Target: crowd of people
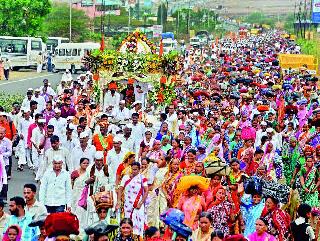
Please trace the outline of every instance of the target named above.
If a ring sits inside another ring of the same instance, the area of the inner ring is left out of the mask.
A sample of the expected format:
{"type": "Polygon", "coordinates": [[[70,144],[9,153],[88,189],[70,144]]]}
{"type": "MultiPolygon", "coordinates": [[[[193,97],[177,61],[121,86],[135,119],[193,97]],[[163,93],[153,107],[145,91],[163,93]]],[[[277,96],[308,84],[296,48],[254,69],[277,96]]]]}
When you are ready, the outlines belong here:
{"type": "Polygon", "coordinates": [[[189,48],[181,58],[182,66],[175,78],[176,99],[162,108],[148,100],[148,88],[142,88],[138,80],[126,79],[124,89],[120,91],[118,82],[111,81],[103,92],[102,103],[94,103],[94,82],[92,73],[81,74],[75,79],[67,69],[55,90],[46,78],[40,88],[27,90],[26,96],[22,103],[14,103],[11,111],[7,112],[0,106],[0,184],[1,191],[0,214],[0,231],[4,241],[65,240],[125,241],[136,240],[184,240],[203,241],[236,240],[263,241],[314,241],[318,239],[320,224],[319,220],[320,116],[318,79],[310,74],[306,66],[297,70],[280,68],[278,55],[282,53],[299,53],[300,49],[293,41],[280,37],[280,32],[273,31],[259,35],[237,39],[222,39],[212,45],[199,49],[189,48]],[[13,162],[17,162],[18,176],[28,168],[34,173],[34,179],[24,185],[23,195],[7,198],[7,193],[12,175],[13,162]],[[66,232],[55,232],[51,230],[55,223],[60,223],[66,232]],[[10,215],[3,210],[8,203],[10,215]]]}

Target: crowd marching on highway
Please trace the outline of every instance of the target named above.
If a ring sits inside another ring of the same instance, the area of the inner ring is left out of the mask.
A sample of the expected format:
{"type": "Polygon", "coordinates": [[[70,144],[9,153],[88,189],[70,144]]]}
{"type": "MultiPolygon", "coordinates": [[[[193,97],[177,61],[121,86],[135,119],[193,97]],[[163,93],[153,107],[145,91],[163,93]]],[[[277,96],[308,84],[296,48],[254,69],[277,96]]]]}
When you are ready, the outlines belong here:
{"type": "Polygon", "coordinates": [[[0,106],[0,237],[6,241],[64,240],[125,241],[187,240],[200,241],[238,240],[261,241],[314,241],[318,239],[320,224],[319,194],[320,188],[320,104],[318,79],[310,74],[307,68],[282,70],[277,57],[281,53],[300,53],[300,47],[293,42],[281,37],[279,32],[271,31],[260,35],[239,39],[224,38],[213,44],[199,49],[188,48],[182,57],[183,63],[175,84],[177,98],[162,110],[147,99],[148,91],[140,87],[134,79],[126,80],[125,88],[120,91],[117,82],[110,82],[103,92],[103,100],[100,104],[93,101],[94,85],[93,75],[89,71],[74,78],[68,70],[63,74],[59,85],[54,90],[47,79],[43,80],[43,85],[36,89],[28,89],[22,103],[14,103],[9,113],[0,106]],[[10,181],[16,175],[23,175],[26,169],[32,169],[35,178],[23,186],[23,198],[16,190],[17,196],[7,197],[10,181]],[[17,162],[17,173],[12,171],[13,162],[17,162]],[[7,204],[10,213],[4,212],[7,204]]]}

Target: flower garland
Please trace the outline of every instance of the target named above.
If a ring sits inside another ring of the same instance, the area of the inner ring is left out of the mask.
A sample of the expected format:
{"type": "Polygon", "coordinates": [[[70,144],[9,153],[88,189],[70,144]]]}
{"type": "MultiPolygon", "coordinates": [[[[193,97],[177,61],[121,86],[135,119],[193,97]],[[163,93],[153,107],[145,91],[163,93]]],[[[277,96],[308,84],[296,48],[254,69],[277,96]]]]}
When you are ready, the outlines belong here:
{"type": "Polygon", "coordinates": [[[172,83],[163,83],[157,82],[156,84],[155,82],[154,89],[150,92],[149,97],[150,104],[151,103],[155,103],[159,108],[166,106],[170,104],[176,99],[177,95],[175,89],[175,83],[171,82],[172,83]]]}

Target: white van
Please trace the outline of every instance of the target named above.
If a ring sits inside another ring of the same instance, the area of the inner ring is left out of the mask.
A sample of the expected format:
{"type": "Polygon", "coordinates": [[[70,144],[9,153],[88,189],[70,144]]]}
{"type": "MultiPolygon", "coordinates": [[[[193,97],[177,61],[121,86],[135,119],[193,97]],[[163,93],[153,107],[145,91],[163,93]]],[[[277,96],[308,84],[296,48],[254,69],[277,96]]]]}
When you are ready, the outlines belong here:
{"type": "Polygon", "coordinates": [[[93,50],[96,50],[100,48],[100,44],[98,43],[86,42],[88,43],[62,43],[55,48],[55,53],[53,57],[53,69],[56,71],[68,69],[70,69],[71,73],[76,73],[76,71],[80,70],[84,70],[84,67],[82,61],[83,57],[89,52],[93,50]]]}
{"type": "Polygon", "coordinates": [[[200,47],[200,45],[201,43],[199,38],[197,37],[192,37],[194,38],[190,38],[190,44],[191,46],[196,48],[200,47]]]}
{"type": "Polygon", "coordinates": [[[29,37],[18,37],[4,36],[0,36],[0,54],[1,58],[8,58],[11,62],[13,69],[17,70],[21,68],[31,68],[37,66],[37,61],[39,58],[39,53],[44,54],[45,49],[45,45],[41,38],[29,37]]]}
{"type": "Polygon", "coordinates": [[[69,38],[59,37],[48,37],[47,41],[46,42],[46,49],[48,53],[54,53],[56,47],[62,43],[69,43],[69,38]]]}
{"type": "Polygon", "coordinates": [[[177,41],[170,38],[167,38],[162,40],[163,46],[163,50],[164,54],[168,54],[170,51],[177,50],[177,41]]]}

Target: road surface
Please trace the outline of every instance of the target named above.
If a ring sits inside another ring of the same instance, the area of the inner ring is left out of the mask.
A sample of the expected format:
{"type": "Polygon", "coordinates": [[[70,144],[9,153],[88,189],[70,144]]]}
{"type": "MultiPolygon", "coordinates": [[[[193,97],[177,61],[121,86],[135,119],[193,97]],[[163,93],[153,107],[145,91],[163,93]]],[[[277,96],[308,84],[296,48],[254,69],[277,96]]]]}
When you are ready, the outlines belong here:
{"type": "Polygon", "coordinates": [[[24,171],[17,171],[17,161],[15,158],[13,161],[12,175],[11,180],[8,181],[8,203],[10,199],[10,198],[16,196],[23,196],[23,188],[24,184],[29,183],[33,183],[37,185],[37,184],[34,179],[36,177],[32,174],[34,173],[26,167],[24,171]]]}
{"type": "Polygon", "coordinates": [[[52,87],[55,88],[58,83],[60,82],[62,74],[60,73],[49,73],[45,72],[43,73],[34,73],[29,77],[20,79],[20,78],[15,79],[6,81],[7,80],[1,80],[0,83],[0,91],[3,92],[10,94],[25,94],[28,88],[36,88],[41,86],[42,84],[43,79],[48,79],[52,87]]]}

